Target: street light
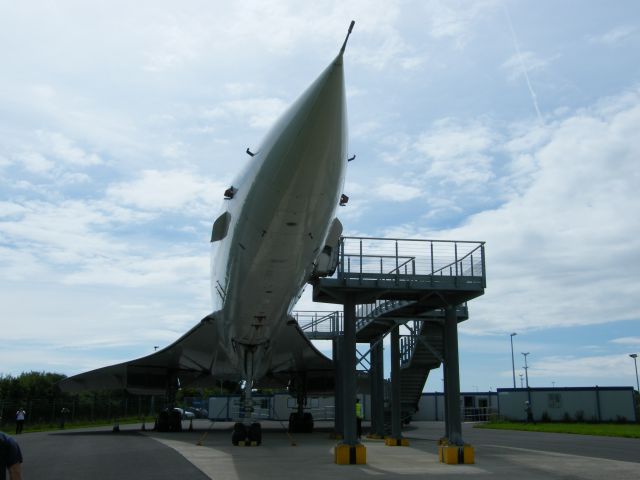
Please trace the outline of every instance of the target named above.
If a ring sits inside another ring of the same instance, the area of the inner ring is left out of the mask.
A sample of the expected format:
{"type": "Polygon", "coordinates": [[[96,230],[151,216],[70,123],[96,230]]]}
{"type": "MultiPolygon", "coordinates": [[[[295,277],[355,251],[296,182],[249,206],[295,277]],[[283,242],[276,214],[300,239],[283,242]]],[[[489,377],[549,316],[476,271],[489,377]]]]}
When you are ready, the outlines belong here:
{"type": "Polygon", "coordinates": [[[511,348],[512,364],[513,384],[513,388],[515,389],[516,388],[515,371],[514,358],[513,341],[513,337],[518,334],[516,333],[511,333],[510,336],[511,348]]]}
{"type": "Polygon", "coordinates": [[[526,387],[529,388],[528,376],[528,372],[527,357],[530,353],[531,352],[521,352],[524,357],[525,364],[524,369],[525,371],[526,387]]]}
{"type": "Polygon", "coordinates": [[[638,377],[637,358],[638,356],[635,352],[634,354],[630,354],[629,356],[634,359],[635,369],[636,375],[637,389],[639,393],[640,391],[640,382],[638,381],[638,377]]]}

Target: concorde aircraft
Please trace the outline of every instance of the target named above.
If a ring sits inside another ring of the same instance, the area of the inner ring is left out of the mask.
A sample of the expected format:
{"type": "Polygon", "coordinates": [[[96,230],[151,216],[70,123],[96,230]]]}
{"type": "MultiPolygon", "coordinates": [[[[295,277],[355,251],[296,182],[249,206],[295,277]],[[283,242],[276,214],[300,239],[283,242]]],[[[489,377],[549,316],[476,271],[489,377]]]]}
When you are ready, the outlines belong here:
{"type": "MultiPolygon", "coordinates": [[[[306,393],[331,390],[333,386],[333,364],[317,350],[304,335],[290,313],[310,277],[332,274],[337,264],[337,247],[343,227],[334,214],[341,199],[347,161],[347,126],[343,63],[345,47],[353,26],[352,21],[347,36],[338,55],[277,121],[257,148],[246,152],[250,157],[244,169],[224,193],[224,209],[213,223],[211,238],[211,290],[213,311],[173,344],[151,355],[73,376],[61,381],[61,390],[70,392],[95,389],[122,389],[141,394],[172,394],[180,386],[202,386],[219,385],[221,381],[243,382],[245,412],[250,420],[252,387],[286,385],[298,398],[299,410],[290,420],[294,429],[308,429],[312,419],[301,411],[306,393]]],[[[233,441],[250,440],[261,441],[260,427],[245,421],[235,425],[233,441]]]]}

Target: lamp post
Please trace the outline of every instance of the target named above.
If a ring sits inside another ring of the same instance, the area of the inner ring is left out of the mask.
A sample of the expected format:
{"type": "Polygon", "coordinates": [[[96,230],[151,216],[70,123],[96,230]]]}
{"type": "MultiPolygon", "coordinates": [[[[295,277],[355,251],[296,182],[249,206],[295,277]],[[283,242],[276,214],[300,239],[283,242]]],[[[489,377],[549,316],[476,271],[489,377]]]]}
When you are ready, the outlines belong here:
{"type": "Polygon", "coordinates": [[[526,384],[526,388],[529,388],[528,376],[528,372],[527,357],[530,353],[531,352],[522,352],[523,357],[524,355],[525,367],[524,365],[526,384]]]}
{"type": "Polygon", "coordinates": [[[512,365],[513,385],[514,390],[516,388],[515,369],[514,358],[513,341],[513,337],[518,334],[516,333],[511,333],[510,336],[511,347],[512,365]]]}
{"type": "Polygon", "coordinates": [[[640,391],[640,383],[638,380],[637,358],[639,356],[635,353],[634,354],[630,354],[629,356],[634,359],[635,371],[636,375],[637,389],[639,393],[640,391]]]}

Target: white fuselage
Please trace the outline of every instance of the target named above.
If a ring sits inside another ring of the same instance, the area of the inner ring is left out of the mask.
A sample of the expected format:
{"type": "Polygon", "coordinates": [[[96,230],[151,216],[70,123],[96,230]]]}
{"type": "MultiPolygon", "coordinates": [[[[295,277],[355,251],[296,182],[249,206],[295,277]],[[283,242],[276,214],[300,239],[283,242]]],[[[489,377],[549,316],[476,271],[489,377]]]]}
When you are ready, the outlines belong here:
{"type": "Polygon", "coordinates": [[[346,166],[346,114],[342,58],[340,54],[274,125],[233,185],[234,197],[225,201],[225,210],[230,217],[228,232],[224,238],[212,243],[212,296],[221,343],[232,362],[247,380],[258,379],[269,370],[273,344],[278,343],[278,332],[286,323],[288,314],[298,298],[313,269],[313,265],[324,245],[342,190],[346,166]]]}

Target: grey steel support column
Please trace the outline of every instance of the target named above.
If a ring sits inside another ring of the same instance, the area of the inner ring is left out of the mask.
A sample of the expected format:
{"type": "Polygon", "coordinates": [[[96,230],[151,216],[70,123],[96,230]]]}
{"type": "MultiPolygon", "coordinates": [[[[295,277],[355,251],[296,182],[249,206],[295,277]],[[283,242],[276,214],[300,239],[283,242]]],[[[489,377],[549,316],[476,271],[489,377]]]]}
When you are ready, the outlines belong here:
{"type": "Polygon", "coordinates": [[[332,342],[332,352],[335,374],[335,380],[334,411],[334,433],[344,436],[343,427],[344,424],[342,415],[343,411],[343,401],[344,397],[343,392],[343,376],[341,375],[342,365],[341,355],[342,351],[341,346],[343,338],[342,335],[335,337],[332,342]]]}
{"type": "MultiPolygon", "coordinates": [[[[442,362],[443,368],[443,403],[444,411],[445,433],[445,438],[450,438],[450,424],[449,419],[447,413],[447,380],[446,382],[447,376],[447,368],[446,359],[442,362]]],[[[443,323],[443,351],[445,347],[444,342],[444,329],[445,327],[443,323]]]]}
{"type": "Polygon", "coordinates": [[[456,306],[447,306],[445,310],[444,335],[445,393],[445,409],[447,436],[450,444],[460,446],[464,445],[461,429],[460,396],[458,345],[457,319],[456,306]]]}
{"type": "Polygon", "coordinates": [[[402,438],[401,431],[401,403],[400,380],[400,346],[399,325],[396,325],[391,331],[390,339],[391,343],[391,411],[392,415],[391,422],[391,437],[397,439],[402,438]]]}
{"type": "Polygon", "coordinates": [[[343,428],[344,436],[343,443],[349,445],[355,445],[359,443],[357,438],[355,409],[356,395],[356,342],[355,309],[356,305],[354,296],[348,294],[345,299],[344,308],[344,337],[342,347],[340,352],[341,356],[343,383],[344,387],[343,410],[343,428]]]}
{"type": "Polygon", "coordinates": [[[371,418],[371,433],[380,437],[384,437],[384,369],[383,346],[383,341],[381,337],[375,347],[372,341],[371,354],[371,403],[372,407],[371,418]]]}

